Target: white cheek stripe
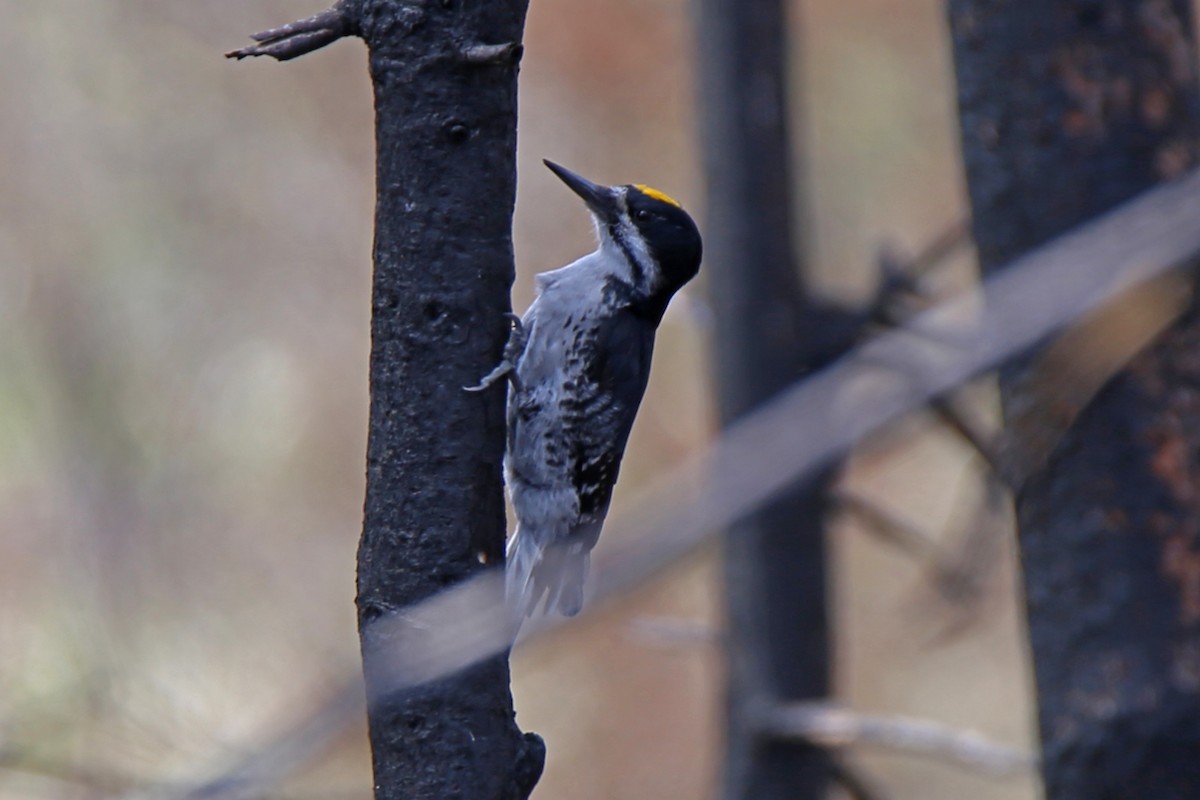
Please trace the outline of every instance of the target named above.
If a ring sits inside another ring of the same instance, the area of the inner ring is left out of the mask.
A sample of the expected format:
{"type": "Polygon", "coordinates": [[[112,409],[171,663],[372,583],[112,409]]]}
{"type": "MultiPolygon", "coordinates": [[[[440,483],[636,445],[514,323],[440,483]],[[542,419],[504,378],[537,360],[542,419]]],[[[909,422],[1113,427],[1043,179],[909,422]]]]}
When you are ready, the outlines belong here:
{"type": "Polygon", "coordinates": [[[610,236],[606,226],[600,220],[593,218],[594,225],[601,249],[606,251],[610,260],[626,268],[626,272],[618,277],[631,285],[640,293],[650,295],[654,289],[654,279],[657,274],[657,268],[643,238],[628,218],[626,202],[627,191],[626,187],[620,187],[617,197],[622,212],[621,233],[630,255],[636,260],[641,276],[641,285],[635,285],[633,265],[627,264],[625,254],[620,246],[610,236]]]}
{"type": "Polygon", "coordinates": [[[633,224],[624,218],[621,225],[625,241],[633,257],[638,263],[644,285],[635,287],[642,293],[647,294],[652,293],[654,288],[653,284],[657,269],[644,240],[633,224]]]}

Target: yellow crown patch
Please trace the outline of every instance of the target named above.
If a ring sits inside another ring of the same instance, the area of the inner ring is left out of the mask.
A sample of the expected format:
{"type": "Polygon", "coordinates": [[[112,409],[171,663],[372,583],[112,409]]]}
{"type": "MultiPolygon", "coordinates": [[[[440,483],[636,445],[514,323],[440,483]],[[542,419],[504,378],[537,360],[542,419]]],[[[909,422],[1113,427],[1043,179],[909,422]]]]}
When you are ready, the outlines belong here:
{"type": "Polygon", "coordinates": [[[676,207],[682,208],[681,204],[676,200],[663,192],[643,184],[635,184],[635,188],[644,194],[656,200],[667,203],[676,207]]]}

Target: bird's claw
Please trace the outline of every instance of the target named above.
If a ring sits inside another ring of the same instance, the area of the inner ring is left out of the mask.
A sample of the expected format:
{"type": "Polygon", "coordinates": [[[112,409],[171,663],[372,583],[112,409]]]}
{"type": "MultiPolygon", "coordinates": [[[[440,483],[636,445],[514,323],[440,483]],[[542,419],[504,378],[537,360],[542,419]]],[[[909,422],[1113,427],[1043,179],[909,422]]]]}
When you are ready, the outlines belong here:
{"type": "Polygon", "coordinates": [[[512,325],[501,362],[476,385],[463,387],[464,391],[473,392],[482,392],[504,378],[508,378],[515,388],[520,388],[520,382],[516,372],[516,363],[524,349],[526,342],[526,336],[520,315],[508,311],[505,315],[512,325]]]}
{"type": "Polygon", "coordinates": [[[489,388],[497,382],[507,376],[513,375],[514,366],[506,360],[504,360],[485,376],[481,380],[479,383],[473,386],[464,386],[463,389],[468,392],[481,392],[489,388]]]}

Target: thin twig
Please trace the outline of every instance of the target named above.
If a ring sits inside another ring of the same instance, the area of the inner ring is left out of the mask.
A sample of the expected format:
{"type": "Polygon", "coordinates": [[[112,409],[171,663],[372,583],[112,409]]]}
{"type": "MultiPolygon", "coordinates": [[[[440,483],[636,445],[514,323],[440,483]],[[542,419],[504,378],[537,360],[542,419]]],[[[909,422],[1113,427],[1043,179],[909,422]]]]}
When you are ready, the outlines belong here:
{"type": "Polygon", "coordinates": [[[841,487],[834,491],[834,500],[838,508],[852,515],[865,529],[918,561],[929,574],[929,581],[941,597],[948,603],[960,603],[968,596],[964,589],[977,583],[973,571],[949,558],[944,548],[924,531],[898,518],[885,508],[858,494],[841,487]]]}
{"type": "Polygon", "coordinates": [[[831,495],[836,508],[853,516],[872,533],[901,551],[920,560],[938,563],[942,560],[940,548],[935,540],[924,531],[902,520],[873,501],[845,487],[837,487],[831,495]]]}
{"type": "Polygon", "coordinates": [[[998,574],[1002,560],[996,557],[997,552],[1011,526],[1000,528],[1001,516],[1008,503],[1009,491],[994,472],[988,471],[984,477],[984,496],[970,524],[963,528],[964,534],[954,549],[946,573],[933,577],[939,596],[948,602],[957,613],[949,620],[942,619],[938,626],[927,633],[924,640],[931,644],[942,643],[955,637],[966,630],[979,619],[989,583],[998,574]]]}
{"type": "Polygon", "coordinates": [[[1002,439],[1003,434],[992,434],[984,430],[981,426],[960,403],[957,393],[953,392],[930,400],[930,408],[941,421],[975,452],[988,468],[1003,484],[1013,488],[1014,470],[1002,461],[1003,448],[998,444],[1002,439]]]}
{"type": "Polygon", "coordinates": [[[876,747],[953,764],[996,777],[1005,777],[1025,774],[1035,767],[1036,759],[1027,751],[994,742],[975,731],[960,729],[929,720],[906,717],[862,714],[825,703],[806,702],[780,705],[760,712],[759,726],[764,735],[799,740],[834,749],[865,746],[876,747]]]}
{"type": "MultiPolygon", "coordinates": [[[[879,268],[884,277],[884,287],[880,292],[873,309],[873,319],[889,329],[900,328],[909,322],[920,309],[912,308],[897,308],[895,299],[906,294],[923,298],[919,288],[919,279],[931,270],[939,266],[959,247],[969,241],[969,220],[963,219],[950,226],[931,242],[914,259],[903,261],[886,248],[879,255],[879,268]]],[[[1011,486],[1012,470],[1003,464],[1000,456],[1002,449],[998,444],[999,437],[985,433],[957,401],[955,392],[932,398],[929,404],[931,410],[975,451],[991,469],[1011,486]]]]}
{"type": "Polygon", "coordinates": [[[229,800],[262,796],[262,787],[276,784],[298,766],[307,762],[327,747],[352,723],[360,720],[367,706],[361,675],[353,674],[316,709],[286,728],[284,732],[266,745],[247,753],[231,764],[227,763],[219,767],[210,778],[182,787],[144,786],[125,795],[126,800],[163,800],[168,797],[183,800],[210,800],[214,798],[229,800]]]}
{"type": "Polygon", "coordinates": [[[853,800],[887,800],[887,795],[880,789],[866,776],[861,768],[847,763],[844,759],[834,757],[830,758],[832,775],[835,781],[846,793],[853,800]]]}
{"type": "Polygon", "coordinates": [[[890,327],[902,323],[922,306],[927,306],[934,300],[923,291],[921,283],[934,270],[943,266],[954,253],[970,241],[969,220],[961,219],[948,226],[914,256],[910,258],[903,257],[894,246],[885,243],[878,252],[877,263],[881,283],[868,310],[867,318],[890,327]],[[896,306],[906,300],[915,301],[917,308],[896,306]]]}
{"type": "Polygon", "coordinates": [[[124,790],[139,783],[132,775],[120,774],[112,771],[79,764],[50,760],[14,749],[0,750],[0,771],[30,775],[98,793],[111,794],[124,790]]]}
{"type": "Polygon", "coordinates": [[[341,38],[355,34],[353,22],[346,10],[346,0],[338,0],[332,7],[313,16],[251,35],[257,44],[225,53],[226,57],[240,60],[247,57],[270,56],[280,61],[289,60],[321,48],[341,38]]]}
{"type": "Polygon", "coordinates": [[[638,617],[629,623],[629,633],[639,641],[663,647],[676,648],[712,647],[723,644],[723,636],[709,624],[695,621],[662,617],[638,617]]]}
{"type": "Polygon", "coordinates": [[[918,279],[922,278],[935,269],[940,267],[956,252],[970,243],[970,218],[964,217],[950,224],[929,242],[907,263],[906,270],[908,274],[918,279]]]}

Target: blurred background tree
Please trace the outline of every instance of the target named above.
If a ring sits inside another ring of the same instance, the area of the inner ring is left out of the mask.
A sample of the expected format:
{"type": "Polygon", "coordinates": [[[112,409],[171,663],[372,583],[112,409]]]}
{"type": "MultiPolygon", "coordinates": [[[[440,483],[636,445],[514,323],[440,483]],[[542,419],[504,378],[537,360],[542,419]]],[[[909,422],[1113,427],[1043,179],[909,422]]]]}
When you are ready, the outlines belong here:
{"type": "MultiPolygon", "coordinates": [[[[1009,424],[1009,460],[1017,467],[1016,509],[1038,699],[1044,780],[1049,800],[1107,797],[1186,798],[1200,792],[1200,766],[1194,756],[1200,732],[1197,661],[1200,645],[1200,576],[1194,570],[1200,512],[1196,505],[1196,453],[1200,443],[1200,410],[1193,398],[1200,374],[1195,354],[1200,328],[1189,284],[1174,284],[1167,304],[1150,304],[1162,328],[1180,311],[1183,317],[1130,360],[1113,363],[1114,374],[1094,396],[1064,393],[1061,364],[1110,347],[1137,308],[1130,300],[1090,321],[1091,338],[1076,338],[1037,358],[1020,360],[1001,372],[1000,387],[1009,424]]],[[[1162,182],[1179,177],[1196,164],[1200,118],[1193,8],[1186,0],[1059,1],[1051,14],[1037,5],[983,0],[956,0],[950,4],[965,159],[980,266],[984,274],[998,271],[1021,254],[1162,182]]]]}
{"type": "MultiPolygon", "coordinates": [[[[371,97],[362,46],[346,43],[289,65],[229,66],[219,55],[246,32],[311,11],[290,1],[179,3],[0,2],[0,328],[0,604],[0,796],[77,797],[185,781],[235,759],[359,667],[350,578],[362,512],[374,162],[371,97]]],[[[796,61],[791,86],[806,97],[805,116],[793,123],[815,204],[806,210],[814,292],[849,304],[870,296],[881,241],[913,252],[964,211],[944,8],[931,0],[806,3],[803,27],[786,30],[796,61]]],[[[537,163],[548,156],[608,182],[648,181],[682,199],[706,225],[696,137],[696,60],[689,6],[682,0],[532,3],[522,73],[515,307],[528,303],[534,274],[576,256],[589,242],[588,222],[537,163]]],[[[719,653],[711,637],[646,637],[635,621],[662,617],[710,632],[718,627],[717,553],[709,550],[604,613],[529,647],[513,661],[519,720],[550,742],[546,772],[535,798],[699,797],[714,792],[721,735],[719,653]]],[[[929,595],[921,566],[843,521],[830,535],[835,692],[856,707],[934,718],[1020,745],[1030,742],[1028,670],[1016,612],[1011,554],[1003,540],[983,612],[965,636],[937,638],[955,612],[929,595]]],[[[618,506],[711,438],[716,424],[706,358],[713,317],[699,285],[674,304],[661,330],[655,369],[615,502],[618,506]]],[[[919,417],[852,461],[846,485],[946,539],[954,536],[979,491],[977,459],[955,437],[919,417]]],[[[868,753],[856,758],[894,798],[1035,797],[1033,777],[999,782],[934,763],[868,753]]],[[[365,725],[313,760],[274,796],[371,796],[365,725]]],[[[964,257],[943,278],[951,286],[971,279],[964,257]]]]}

